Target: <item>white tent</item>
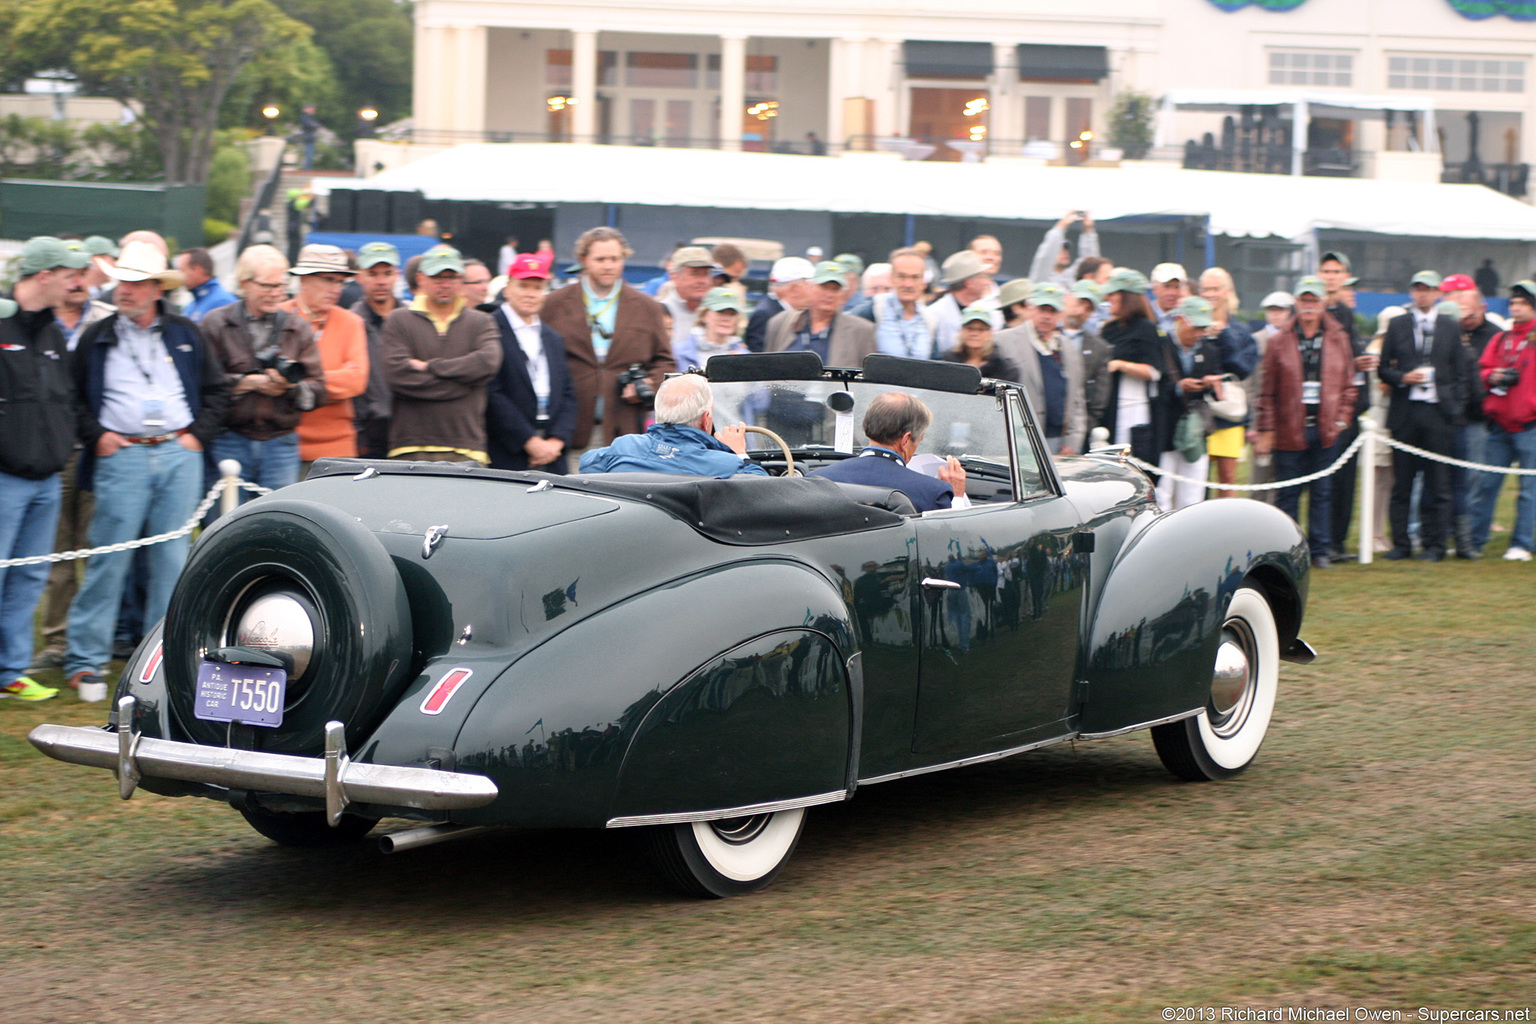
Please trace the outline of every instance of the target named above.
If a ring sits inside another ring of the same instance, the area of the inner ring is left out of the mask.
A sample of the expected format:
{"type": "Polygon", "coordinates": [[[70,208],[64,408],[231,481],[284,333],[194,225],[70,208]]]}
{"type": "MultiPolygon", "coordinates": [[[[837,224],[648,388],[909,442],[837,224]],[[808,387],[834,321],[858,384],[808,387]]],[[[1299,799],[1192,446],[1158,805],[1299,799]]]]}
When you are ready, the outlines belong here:
{"type": "Polygon", "coordinates": [[[1089,209],[1099,220],[1145,216],[1208,217],[1213,235],[1301,239],[1320,229],[1437,238],[1536,242],[1536,208],[1482,186],[1198,171],[1144,164],[1110,168],[1046,167],[1027,162],[996,159],[981,163],[915,162],[862,153],[836,158],[702,150],[563,144],[478,144],[461,146],[348,186],[421,191],[428,199],[536,203],[576,203],[883,214],[1053,221],[1066,209],[1089,209]]]}

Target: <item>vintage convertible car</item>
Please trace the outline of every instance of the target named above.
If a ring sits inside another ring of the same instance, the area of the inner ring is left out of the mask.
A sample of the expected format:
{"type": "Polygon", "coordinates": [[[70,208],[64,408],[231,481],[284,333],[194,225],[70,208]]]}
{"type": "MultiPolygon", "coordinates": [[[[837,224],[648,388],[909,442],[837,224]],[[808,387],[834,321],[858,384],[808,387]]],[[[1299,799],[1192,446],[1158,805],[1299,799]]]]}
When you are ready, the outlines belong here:
{"type": "Polygon", "coordinates": [[[139,786],[158,794],[208,796],[235,806],[258,831],[283,844],[318,845],[359,840],[384,816],[426,823],[383,837],[385,849],[423,844],[484,826],[644,828],[660,869],[688,892],[719,897],[763,888],[792,854],[809,806],[851,799],[859,788],[1062,743],[1150,728],[1160,759],[1181,779],[1226,779],[1252,763],[1272,717],[1280,660],[1309,661],[1313,653],[1298,637],[1307,590],[1308,546],[1292,520],[1263,503],[1228,499],[1162,513],[1146,477],[1115,452],[1051,460],[1021,389],[981,378],[973,367],[872,355],[861,370],[824,369],[812,353],[718,357],[709,363],[718,422],[748,421],[769,476],[723,480],[653,474],[553,476],[440,463],[322,461],[307,481],[249,503],[205,531],[192,552],[165,619],[124,667],[106,729],[39,725],[30,740],[53,758],[115,770],[125,800],[139,786]],[[799,474],[859,451],[863,406],[888,389],[918,394],[935,413],[921,450],[963,460],[973,507],[916,515],[904,494],[799,474]]]}

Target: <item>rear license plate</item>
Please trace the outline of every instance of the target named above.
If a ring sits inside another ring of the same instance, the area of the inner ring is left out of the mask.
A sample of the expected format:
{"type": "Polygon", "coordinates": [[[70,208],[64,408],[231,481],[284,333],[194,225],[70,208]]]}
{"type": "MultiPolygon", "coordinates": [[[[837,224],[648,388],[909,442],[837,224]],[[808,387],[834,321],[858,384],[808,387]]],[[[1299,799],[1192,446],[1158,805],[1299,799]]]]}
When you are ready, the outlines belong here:
{"type": "Polygon", "coordinates": [[[196,718],[205,720],[271,727],[281,726],[286,687],[286,672],[282,669],[204,661],[200,666],[193,711],[196,718]]]}

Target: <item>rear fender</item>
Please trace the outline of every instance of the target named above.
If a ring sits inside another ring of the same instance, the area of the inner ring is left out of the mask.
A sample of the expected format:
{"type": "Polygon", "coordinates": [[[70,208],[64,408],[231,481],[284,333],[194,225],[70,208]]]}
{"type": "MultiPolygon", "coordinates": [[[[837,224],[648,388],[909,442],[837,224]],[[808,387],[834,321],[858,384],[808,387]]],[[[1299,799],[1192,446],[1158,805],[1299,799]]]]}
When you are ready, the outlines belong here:
{"type": "Polygon", "coordinates": [[[1205,707],[1222,624],[1232,595],[1249,578],[1263,585],[1275,611],[1283,651],[1298,635],[1306,593],[1309,551],[1303,534],[1288,516],[1269,505],[1243,498],[1204,502],[1156,517],[1126,542],[1106,577],[1092,620],[1085,662],[1087,686],[1080,712],[1080,732],[1088,735],[1112,733],[1182,715],[1205,707]]]}
{"type": "Polygon", "coordinates": [[[683,814],[841,792],[851,774],[850,755],[857,749],[854,694],[847,667],[854,643],[848,612],[837,589],[821,575],[798,563],[763,558],[703,572],[655,588],[576,623],[515,662],[478,699],[455,743],[459,770],[488,775],[500,789],[495,803],[454,816],[465,823],[552,827],[606,825],[615,817],[683,814]]]}

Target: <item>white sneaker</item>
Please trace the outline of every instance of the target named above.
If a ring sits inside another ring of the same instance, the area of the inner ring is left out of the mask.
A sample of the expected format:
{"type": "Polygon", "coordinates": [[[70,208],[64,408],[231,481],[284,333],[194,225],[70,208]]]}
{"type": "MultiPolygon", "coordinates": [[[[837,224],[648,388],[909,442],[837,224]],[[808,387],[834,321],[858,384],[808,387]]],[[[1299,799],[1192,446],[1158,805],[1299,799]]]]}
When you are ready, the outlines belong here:
{"type": "Polygon", "coordinates": [[[1528,562],[1532,561],[1532,556],[1531,552],[1525,549],[1517,547],[1510,547],[1503,556],[1503,560],[1508,561],[1513,561],[1528,562]]]}
{"type": "Polygon", "coordinates": [[[101,702],[107,700],[107,685],[103,682],[96,683],[83,683],[79,685],[78,696],[80,701],[90,703],[101,702]]]}

